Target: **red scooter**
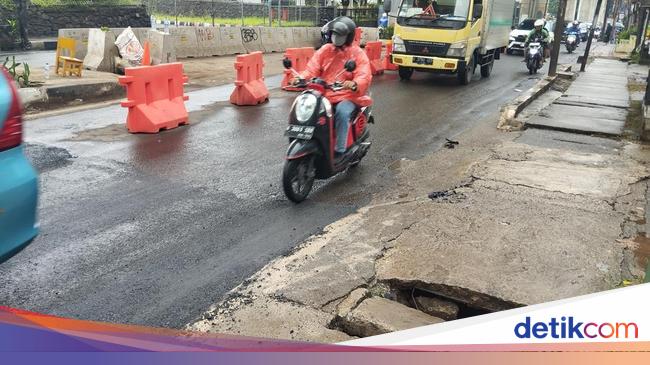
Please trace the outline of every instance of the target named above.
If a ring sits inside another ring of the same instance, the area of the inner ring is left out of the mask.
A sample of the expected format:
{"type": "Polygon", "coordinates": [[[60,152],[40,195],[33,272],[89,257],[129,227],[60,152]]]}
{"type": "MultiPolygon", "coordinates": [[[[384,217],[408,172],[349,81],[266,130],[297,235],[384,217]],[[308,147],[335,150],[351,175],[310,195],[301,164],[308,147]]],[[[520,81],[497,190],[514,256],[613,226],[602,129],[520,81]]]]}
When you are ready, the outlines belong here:
{"type": "MultiPolygon", "coordinates": [[[[287,152],[282,181],[285,194],[292,201],[298,203],[305,200],[312,188],[315,179],[327,179],[345,170],[349,167],[355,167],[366,154],[371,144],[367,141],[369,136],[368,123],[374,123],[370,106],[357,108],[351,119],[347,142],[347,150],[340,160],[335,163],[334,154],[334,148],[336,141],[335,125],[333,107],[331,103],[324,95],[326,89],[338,91],[343,89],[341,80],[330,85],[320,78],[315,78],[307,82],[301,79],[298,87],[307,87],[295,100],[290,111],[289,124],[284,135],[289,137],[290,144],[287,152]]],[[[348,60],[345,64],[345,69],[341,71],[337,77],[347,73],[349,77],[356,67],[354,60],[348,60]]],[[[292,69],[292,64],[290,60],[284,58],[283,65],[299,77],[298,73],[292,69]]]]}

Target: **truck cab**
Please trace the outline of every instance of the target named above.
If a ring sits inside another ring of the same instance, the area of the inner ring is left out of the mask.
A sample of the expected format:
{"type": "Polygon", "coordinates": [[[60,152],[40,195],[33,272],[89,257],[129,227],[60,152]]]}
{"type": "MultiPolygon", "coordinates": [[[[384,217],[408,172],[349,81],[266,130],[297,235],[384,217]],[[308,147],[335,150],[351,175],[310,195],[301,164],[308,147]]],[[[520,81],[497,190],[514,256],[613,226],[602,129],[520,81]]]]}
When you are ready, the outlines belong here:
{"type": "MultiPolygon", "coordinates": [[[[398,66],[400,78],[404,80],[410,79],[414,71],[431,72],[445,74],[456,74],[461,84],[469,84],[476,67],[480,67],[482,77],[489,77],[495,59],[499,59],[500,52],[507,46],[515,0],[401,0],[397,12],[390,15],[397,17],[394,30],[392,62],[398,66]]],[[[390,9],[392,2],[387,0],[383,3],[385,9],[390,9]]]]}

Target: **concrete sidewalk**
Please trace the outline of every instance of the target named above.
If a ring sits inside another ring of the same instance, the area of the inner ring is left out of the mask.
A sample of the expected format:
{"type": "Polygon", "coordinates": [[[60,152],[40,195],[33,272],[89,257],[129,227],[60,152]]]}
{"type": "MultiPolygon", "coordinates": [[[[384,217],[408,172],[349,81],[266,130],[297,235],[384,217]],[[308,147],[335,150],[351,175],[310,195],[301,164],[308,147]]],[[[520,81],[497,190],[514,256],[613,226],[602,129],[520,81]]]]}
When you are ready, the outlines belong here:
{"type": "MultiPolygon", "coordinates": [[[[591,293],[642,282],[650,248],[646,200],[649,155],[646,146],[627,141],[544,129],[529,129],[522,132],[503,133],[494,129],[496,115],[477,122],[476,127],[458,137],[459,144],[454,149],[444,149],[417,161],[403,160],[394,166],[400,183],[396,189],[381,193],[365,208],[325,228],[322,234],[312,237],[293,253],[275,261],[247,280],[187,328],[193,330],[311,341],[334,342],[361,336],[368,336],[591,293]]],[[[597,80],[588,78],[569,93],[579,97],[584,89],[594,96],[597,80]]],[[[599,61],[592,70],[597,74],[608,67],[599,61]]],[[[556,105],[588,109],[579,99],[576,105],[556,105]]],[[[619,82],[621,75],[612,75],[613,82],[619,82]]],[[[612,99],[622,103],[622,97],[612,99]]]]}
{"type": "Polygon", "coordinates": [[[552,128],[552,129],[618,136],[622,134],[626,120],[628,108],[630,104],[628,89],[627,64],[619,61],[602,58],[598,58],[589,65],[586,72],[580,73],[578,77],[563,94],[539,114],[530,119],[526,124],[530,126],[552,128]]]}

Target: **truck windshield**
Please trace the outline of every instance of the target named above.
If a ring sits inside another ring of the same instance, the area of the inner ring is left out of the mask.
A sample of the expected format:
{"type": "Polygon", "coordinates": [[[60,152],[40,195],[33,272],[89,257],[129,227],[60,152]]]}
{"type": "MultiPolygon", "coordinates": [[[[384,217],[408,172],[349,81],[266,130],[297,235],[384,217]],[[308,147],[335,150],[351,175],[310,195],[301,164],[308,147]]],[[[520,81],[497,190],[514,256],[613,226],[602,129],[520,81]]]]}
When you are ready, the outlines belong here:
{"type": "Polygon", "coordinates": [[[397,23],[402,25],[437,28],[442,28],[459,29],[464,27],[468,17],[469,9],[471,0],[403,0],[399,9],[397,23]]]}

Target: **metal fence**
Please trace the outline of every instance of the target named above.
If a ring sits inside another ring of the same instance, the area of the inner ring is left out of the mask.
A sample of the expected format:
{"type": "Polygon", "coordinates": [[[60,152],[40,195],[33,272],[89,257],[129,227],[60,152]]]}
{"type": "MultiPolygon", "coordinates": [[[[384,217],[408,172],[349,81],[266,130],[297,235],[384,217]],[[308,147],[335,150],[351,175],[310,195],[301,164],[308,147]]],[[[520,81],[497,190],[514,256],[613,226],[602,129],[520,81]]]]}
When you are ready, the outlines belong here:
{"type": "MultiPolygon", "coordinates": [[[[158,22],[173,24],[214,25],[221,24],[244,25],[299,26],[314,26],[321,25],[337,16],[345,14],[344,9],[337,8],[331,0],[261,0],[261,2],[251,2],[239,0],[142,0],[158,22]]],[[[358,9],[347,9],[347,14],[364,26],[376,26],[378,17],[378,6],[369,6],[358,9]]]]}

